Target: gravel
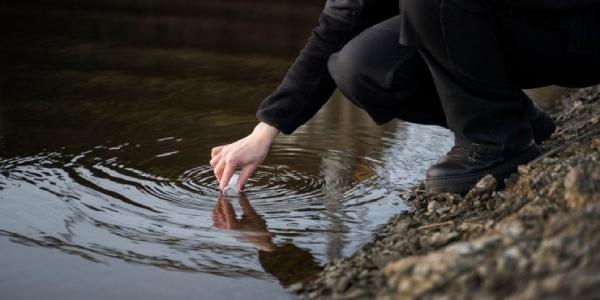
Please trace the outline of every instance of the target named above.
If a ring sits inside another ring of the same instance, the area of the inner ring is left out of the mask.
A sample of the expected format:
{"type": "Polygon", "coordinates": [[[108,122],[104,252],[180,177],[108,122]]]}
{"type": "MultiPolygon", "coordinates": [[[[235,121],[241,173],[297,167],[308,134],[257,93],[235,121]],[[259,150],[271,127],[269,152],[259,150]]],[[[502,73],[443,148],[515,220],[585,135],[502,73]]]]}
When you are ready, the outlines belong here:
{"type": "Polygon", "coordinates": [[[560,105],[550,112],[558,124],[557,132],[541,146],[545,152],[540,158],[519,168],[519,172],[507,180],[505,189],[497,191],[498,183],[492,176],[485,177],[465,196],[446,194],[433,195],[426,193],[422,184],[400,195],[401,201],[409,203],[412,209],[394,217],[376,232],[374,239],[350,257],[330,263],[315,281],[293,285],[290,290],[302,299],[392,299],[416,298],[425,299],[486,298],[493,299],[570,298],[587,299],[600,298],[600,116],[600,86],[578,90],[562,99],[560,105]]]}

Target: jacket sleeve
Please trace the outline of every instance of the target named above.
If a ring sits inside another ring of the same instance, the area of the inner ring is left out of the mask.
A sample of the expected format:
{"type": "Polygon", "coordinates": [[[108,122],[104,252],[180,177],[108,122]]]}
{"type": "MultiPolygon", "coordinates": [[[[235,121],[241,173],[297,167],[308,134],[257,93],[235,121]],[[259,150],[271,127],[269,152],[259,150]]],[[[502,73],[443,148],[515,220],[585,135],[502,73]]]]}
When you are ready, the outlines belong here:
{"type": "Polygon", "coordinates": [[[319,24],[313,31],[306,45],[289,70],[278,88],[260,104],[256,115],[259,120],[275,127],[285,134],[290,134],[315,115],[332,94],[336,86],[327,69],[327,62],[331,54],[340,50],[346,43],[365,29],[380,21],[397,14],[397,1],[377,0],[370,2],[366,0],[328,0],[324,10],[319,19],[319,24]]]}

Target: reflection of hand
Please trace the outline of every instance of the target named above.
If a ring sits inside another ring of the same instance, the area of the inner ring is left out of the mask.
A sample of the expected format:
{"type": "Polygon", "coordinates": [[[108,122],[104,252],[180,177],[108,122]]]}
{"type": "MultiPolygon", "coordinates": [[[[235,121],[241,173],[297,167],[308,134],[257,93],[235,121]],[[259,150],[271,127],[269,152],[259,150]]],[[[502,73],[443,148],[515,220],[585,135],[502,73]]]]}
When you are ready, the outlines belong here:
{"type": "Polygon", "coordinates": [[[245,194],[241,194],[239,200],[243,213],[240,219],[237,219],[235,210],[230,202],[223,196],[219,198],[213,210],[213,226],[219,229],[234,230],[240,234],[235,237],[241,241],[250,243],[259,249],[265,251],[271,251],[274,247],[272,240],[272,235],[268,230],[266,222],[252,207],[245,194]]]}
{"type": "Polygon", "coordinates": [[[291,244],[286,244],[282,246],[276,246],[272,240],[272,235],[268,230],[266,222],[253,208],[247,198],[245,193],[241,193],[239,199],[239,203],[242,210],[242,215],[239,221],[236,217],[236,213],[232,205],[225,196],[220,196],[213,210],[213,226],[220,229],[233,230],[238,233],[235,237],[240,241],[253,244],[258,250],[259,260],[265,271],[273,275],[285,286],[314,278],[319,273],[322,268],[318,262],[312,255],[309,250],[303,249],[291,244]]]}
{"type": "Polygon", "coordinates": [[[242,191],[246,182],[256,169],[264,160],[272,143],[279,132],[276,128],[262,122],[257,125],[252,133],[246,137],[230,144],[213,148],[211,152],[211,159],[210,163],[214,170],[215,175],[219,183],[220,190],[223,191],[237,168],[241,168],[240,176],[238,180],[237,188],[242,191]]]}
{"type": "Polygon", "coordinates": [[[217,202],[213,210],[213,225],[215,228],[227,230],[235,230],[238,224],[233,206],[231,204],[225,197],[220,197],[217,202]]]}

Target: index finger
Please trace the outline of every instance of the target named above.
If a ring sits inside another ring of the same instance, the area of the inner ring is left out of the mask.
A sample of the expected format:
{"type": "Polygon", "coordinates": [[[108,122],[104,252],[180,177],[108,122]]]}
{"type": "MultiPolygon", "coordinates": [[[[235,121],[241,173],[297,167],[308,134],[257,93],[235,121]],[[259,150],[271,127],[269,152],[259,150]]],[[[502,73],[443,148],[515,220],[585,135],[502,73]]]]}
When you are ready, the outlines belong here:
{"type": "Polygon", "coordinates": [[[221,152],[224,146],[220,146],[212,148],[211,153],[211,157],[213,157],[221,152]]]}
{"type": "Polygon", "coordinates": [[[233,175],[237,166],[237,163],[229,161],[230,162],[227,162],[224,170],[222,175],[220,179],[220,190],[223,191],[229,182],[229,181],[233,175]]]}

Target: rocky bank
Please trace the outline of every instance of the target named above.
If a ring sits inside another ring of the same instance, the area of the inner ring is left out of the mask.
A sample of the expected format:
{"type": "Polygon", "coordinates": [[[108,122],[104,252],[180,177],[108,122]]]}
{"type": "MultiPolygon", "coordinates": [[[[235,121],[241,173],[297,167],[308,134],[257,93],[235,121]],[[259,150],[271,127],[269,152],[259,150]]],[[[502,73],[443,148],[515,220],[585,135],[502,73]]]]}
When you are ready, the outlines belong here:
{"type": "Polygon", "coordinates": [[[497,190],[495,178],[485,177],[464,197],[453,194],[428,195],[421,185],[402,194],[401,198],[411,206],[410,210],[394,217],[377,232],[373,240],[352,256],[329,264],[315,281],[291,286],[291,290],[303,299],[411,299],[452,299],[487,298],[491,299],[572,298],[600,298],[600,100],[600,86],[578,90],[561,99],[561,103],[551,112],[559,127],[554,135],[543,144],[544,155],[532,162],[519,168],[519,172],[507,180],[505,189],[497,190]]]}

